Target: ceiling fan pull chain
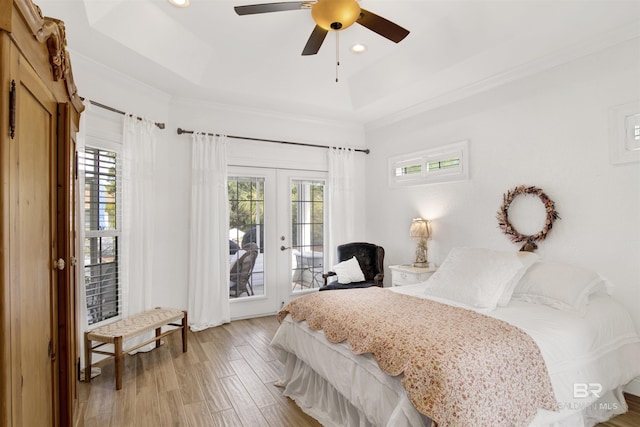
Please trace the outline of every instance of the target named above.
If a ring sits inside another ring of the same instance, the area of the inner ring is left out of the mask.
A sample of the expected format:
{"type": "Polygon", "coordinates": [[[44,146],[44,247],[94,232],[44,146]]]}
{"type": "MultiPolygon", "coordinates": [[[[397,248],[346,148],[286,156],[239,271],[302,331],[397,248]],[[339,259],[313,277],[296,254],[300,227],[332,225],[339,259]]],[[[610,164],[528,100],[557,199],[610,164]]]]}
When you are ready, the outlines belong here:
{"type": "Polygon", "coordinates": [[[336,82],[337,84],[339,80],[338,77],[338,68],[340,64],[339,59],[339,31],[334,32],[336,33],[336,82]]]}

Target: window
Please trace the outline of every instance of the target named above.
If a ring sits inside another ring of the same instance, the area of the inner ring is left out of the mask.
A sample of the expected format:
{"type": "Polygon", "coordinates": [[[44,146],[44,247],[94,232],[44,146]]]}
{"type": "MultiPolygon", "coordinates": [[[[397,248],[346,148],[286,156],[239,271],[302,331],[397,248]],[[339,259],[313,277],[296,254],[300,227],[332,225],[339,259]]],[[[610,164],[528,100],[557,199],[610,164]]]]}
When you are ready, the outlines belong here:
{"type": "Polygon", "coordinates": [[[398,162],[395,166],[395,177],[397,181],[408,179],[412,179],[422,174],[422,166],[420,157],[415,159],[412,159],[398,162]]]}
{"type": "MultiPolygon", "coordinates": [[[[230,212],[229,225],[229,246],[230,268],[244,253],[248,244],[255,243],[258,249],[258,253],[248,277],[239,277],[235,280],[246,280],[251,291],[246,293],[247,296],[265,294],[264,285],[264,231],[265,177],[232,176],[228,178],[228,192],[230,212]]],[[[230,298],[237,298],[243,295],[240,288],[234,292],[230,292],[230,298]]]]}
{"type": "Polygon", "coordinates": [[[119,212],[120,207],[118,201],[120,189],[118,155],[113,151],[87,147],[79,156],[79,168],[84,174],[84,203],[83,207],[84,223],[84,241],[83,245],[84,259],[84,271],[88,324],[91,325],[120,315],[122,305],[119,278],[119,248],[118,244],[120,235],[119,212]]]}
{"type": "Polygon", "coordinates": [[[295,179],[291,182],[291,219],[292,253],[295,258],[295,263],[292,263],[292,288],[293,292],[311,288],[323,286],[324,244],[324,213],[325,185],[324,181],[295,179]]]}
{"type": "Polygon", "coordinates": [[[457,169],[460,165],[460,158],[454,157],[454,158],[443,160],[439,160],[427,163],[427,170],[430,172],[438,170],[443,170],[455,168],[457,169]]]}
{"type": "Polygon", "coordinates": [[[631,103],[614,107],[610,111],[609,126],[610,124],[610,155],[612,163],[619,164],[640,161],[640,102],[636,101],[631,103]]]}
{"type": "Polygon", "coordinates": [[[394,157],[389,159],[389,186],[413,185],[464,180],[469,179],[468,156],[468,141],[457,142],[436,148],[394,157]]]}

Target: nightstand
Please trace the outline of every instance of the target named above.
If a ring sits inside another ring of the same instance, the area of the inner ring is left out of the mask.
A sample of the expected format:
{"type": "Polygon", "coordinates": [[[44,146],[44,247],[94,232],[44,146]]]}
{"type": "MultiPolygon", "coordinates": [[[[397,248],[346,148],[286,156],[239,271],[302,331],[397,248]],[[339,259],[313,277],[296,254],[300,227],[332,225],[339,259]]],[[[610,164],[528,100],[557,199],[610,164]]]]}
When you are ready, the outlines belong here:
{"type": "Polygon", "coordinates": [[[392,276],[392,286],[403,286],[418,283],[427,280],[437,269],[432,267],[426,268],[421,268],[404,265],[393,265],[389,266],[392,276]]]}

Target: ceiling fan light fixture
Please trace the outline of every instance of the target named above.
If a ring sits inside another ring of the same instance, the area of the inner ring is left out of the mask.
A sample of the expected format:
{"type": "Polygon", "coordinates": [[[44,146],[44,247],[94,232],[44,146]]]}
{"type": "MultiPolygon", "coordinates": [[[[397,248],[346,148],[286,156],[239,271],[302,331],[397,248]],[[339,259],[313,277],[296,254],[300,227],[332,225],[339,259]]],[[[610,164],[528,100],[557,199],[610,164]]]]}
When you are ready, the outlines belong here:
{"type": "Polygon", "coordinates": [[[311,12],[312,17],[318,26],[328,31],[333,31],[344,30],[353,24],[360,16],[361,10],[356,0],[318,0],[318,2],[312,5],[311,12]]]}
{"type": "MultiPolygon", "coordinates": [[[[361,8],[356,0],[305,0],[301,1],[290,1],[239,6],[233,8],[238,15],[249,15],[294,10],[306,10],[311,9],[312,18],[316,24],[302,51],[302,57],[317,54],[329,32],[335,32],[336,38],[336,52],[339,52],[339,31],[346,29],[356,22],[360,25],[395,43],[402,41],[410,33],[406,29],[372,12],[361,8]]],[[[339,57],[335,63],[339,66],[339,57]]]]}
{"type": "Polygon", "coordinates": [[[184,7],[188,7],[190,4],[190,0],[168,0],[170,4],[171,4],[174,6],[184,8],[184,7]]]}

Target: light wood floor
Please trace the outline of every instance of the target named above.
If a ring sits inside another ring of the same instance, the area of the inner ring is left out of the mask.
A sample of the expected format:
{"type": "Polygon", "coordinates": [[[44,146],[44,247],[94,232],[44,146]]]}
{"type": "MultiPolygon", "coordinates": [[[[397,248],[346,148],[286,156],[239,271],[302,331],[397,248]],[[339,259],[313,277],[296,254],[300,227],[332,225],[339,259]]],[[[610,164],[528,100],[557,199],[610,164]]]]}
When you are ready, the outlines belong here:
{"type": "Polygon", "coordinates": [[[598,424],[597,427],[636,427],[640,426],[640,397],[633,395],[625,394],[626,400],[630,410],[626,413],[616,417],[604,423],[598,424]]]}
{"type": "MultiPolygon", "coordinates": [[[[189,333],[188,352],[183,354],[179,332],[168,336],[166,344],[152,352],[125,357],[123,388],[116,392],[113,373],[113,360],[102,364],[102,373],[90,383],[79,383],[79,407],[76,416],[76,426],[97,427],[109,426],[116,427],[208,426],[253,427],[317,427],[319,423],[302,412],[293,401],[281,395],[281,390],[275,385],[281,366],[269,344],[278,324],[274,316],[237,321],[229,324],[199,332],[189,333]]],[[[630,412],[598,426],[615,427],[640,427],[640,397],[627,396],[630,412]]]]}
{"type": "Polygon", "coordinates": [[[79,383],[79,407],[76,426],[144,427],[179,426],[244,426],[248,427],[269,426],[321,426],[318,422],[303,413],[293,401],[282,396],[280,389],[273,384],[279,377],[281,365],[269,343],[278,325],[274,316],[239,321],[195,333],[189,332],[187,353],[182,353],[180,333],[166,336],[167,344],[150,352],[125,357],[122,389],[116,392],[113,373],[113,361],[108,361],[102,366],[102,373],[90,383],[79,383]]]}

